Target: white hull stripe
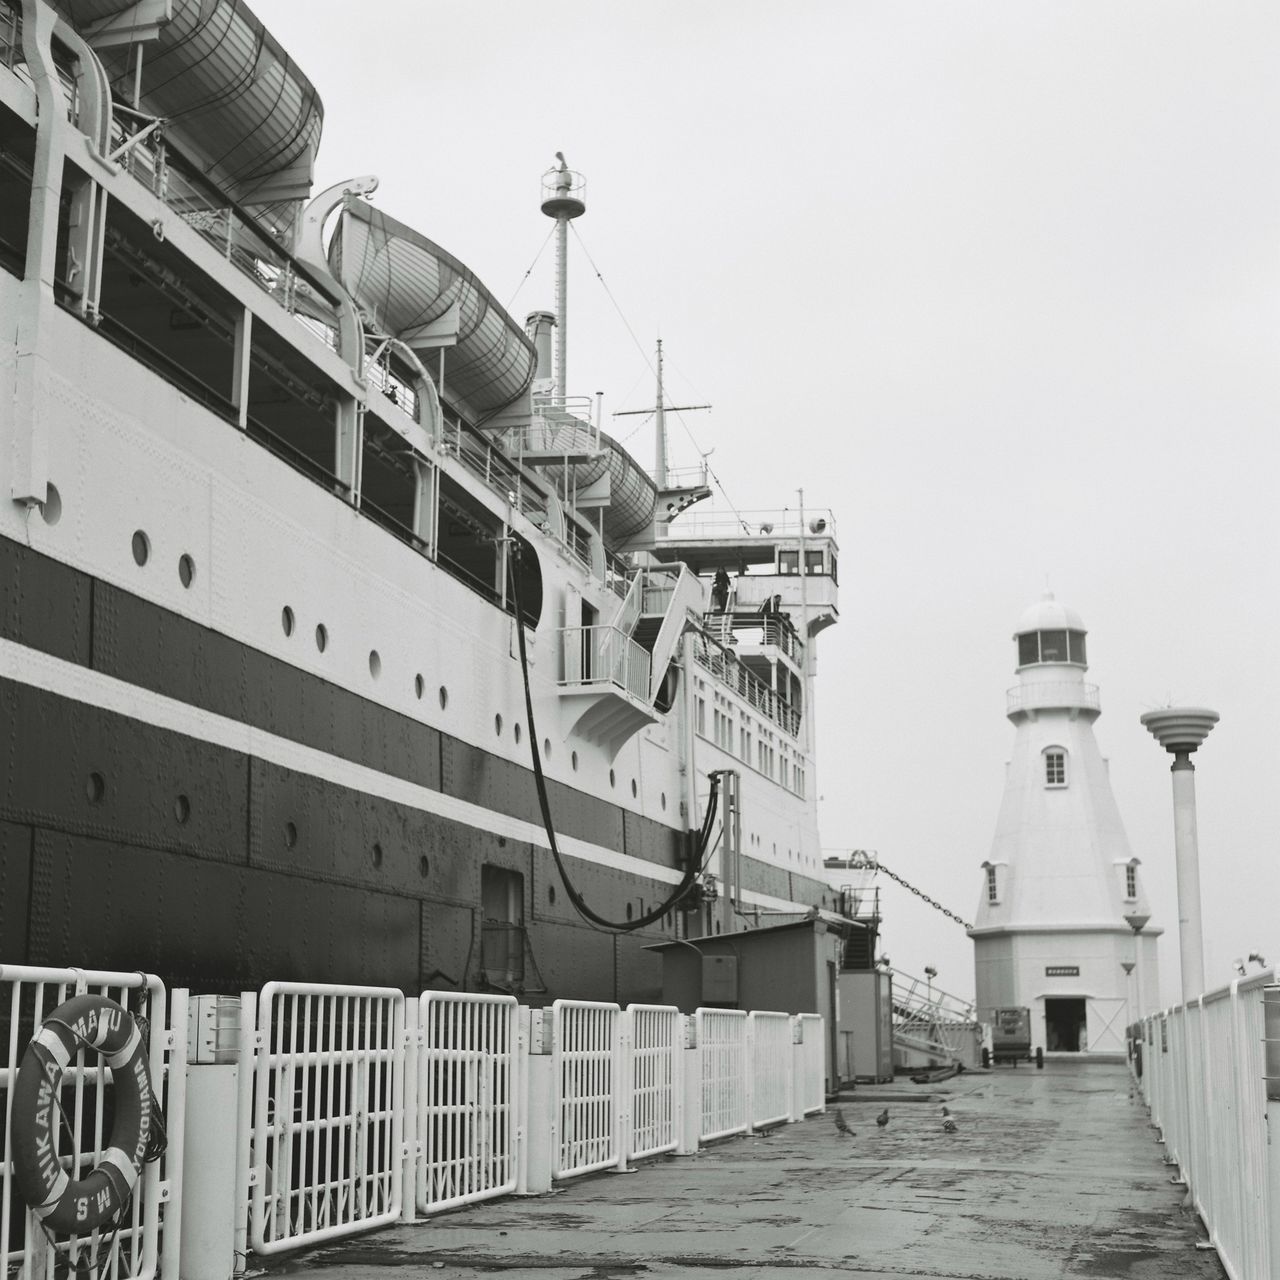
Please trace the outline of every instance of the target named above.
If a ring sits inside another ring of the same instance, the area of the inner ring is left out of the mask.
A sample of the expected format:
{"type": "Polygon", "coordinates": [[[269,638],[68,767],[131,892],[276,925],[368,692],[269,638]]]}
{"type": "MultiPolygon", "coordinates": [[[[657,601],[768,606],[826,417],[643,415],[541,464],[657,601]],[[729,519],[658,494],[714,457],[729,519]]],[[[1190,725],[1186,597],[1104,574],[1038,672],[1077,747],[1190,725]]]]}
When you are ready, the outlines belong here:
{"type": "MultiPolygon", "coordinates": [[[[381,772],[168,697],[0,637],[0,677],[153,726],[270,762],[277,766],[504,837],[548,849],[548,842],[541,824],[527,822],[381,772]]],[[[557,838],[564,855],[659,882],[677,884],[682,878],[680,871],[568,836],[557,838]]],[[[796,903],[746,890],[741,899],[762,907],[794,911],[796,903]]]]}
{"type": "Polygon", "coordinates": [[[70,1061],[70,1055],[57,1031],[50,1027],[41,1027],[33,1038],[33,1043],[40,1045],[58,1065],[59,1069],[65,1071],[70,1061]]]}

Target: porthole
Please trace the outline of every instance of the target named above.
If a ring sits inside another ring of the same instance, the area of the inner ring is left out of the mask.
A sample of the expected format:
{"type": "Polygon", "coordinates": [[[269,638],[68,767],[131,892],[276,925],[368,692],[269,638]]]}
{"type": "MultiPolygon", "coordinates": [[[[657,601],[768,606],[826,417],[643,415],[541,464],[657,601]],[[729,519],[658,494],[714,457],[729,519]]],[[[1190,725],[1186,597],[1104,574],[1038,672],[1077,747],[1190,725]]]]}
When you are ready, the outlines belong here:
{"type": "Polygon", "coordinates": [[[415,694],[417,699],[420,700],[423,698],[425,690],[425,680],[421,674],[416,674],[414,682],[415,694]]]}
{"type": "Polygon", "coordinates": [[[447,708],[448,698],[448,692],[446,686],[440,686],[438,693],[439,706],[442,710],[447,708]]]}
{"type": "Polygon", "coordinates": [[[45,524],[52,527],[58,523],[62,514],[62,501],[58,490],[52,483],[48,483],[46,500],[40,505],[41,516],[45,524]]]}
{"type": "Polygon", "coordinates": [[[285,823],[284,834],[286,847],[292,849],[297,845],[298,834],[296,826],[292,821],[285,823]]]}
{"type": "Polygon", "coordinates": [[[323,623],[316,625],[315,634],[315,641],[317,649],[322,653],[327,649],[328,637],[327,629],[323,623]]]}
{"type": "Polygon", "coordinates": [[[286,605],[282,608],[281,620],[282,629],[286,637],[292,636],[295,626],[295,618],[294,613],[291,607],[286,605]]]}
{"type": "Polygon", "coordinates": [[[189,798],[184,794],[179,794],[176,798],[174,805],[174,814],[176,821],[180,824],[186,824],[190,818],[191,806],[189,798]]]}
{"type": "Polygon", "coordinates": [[[616,781],[615,771],[610,768],[609,775],[609,784],[611,788],[615,787],[616,781]]]}
{"type": "Polygon", "coordinates": [[[513,734],[515,743],[520,744],[522,732],[520,723],[516,722],[513,726],[513,734]]]}
{"type": "Polygon", "coordinates": [[[543,757],[549,760],[551,758],[552,750],[549,738],[544,738],[543,749],[543,757]]]}
{"type": "Polygon", "coordinates": [[[627,902],[625,910],[627,920],[631,921],[633,917],[633,907],[631,903],[627,902]]]}
{"type": "Polygon", "coordinates": [[[662,809],[665,810],[667,806],[667,801],[666,796],[664,791],[660,796],[660,804],[662,809]]]}
{"type": "Polygon", "coordinates": [[[86,794],[90,803],[99,803],[104,799],[106,786],[104,776],[96,771],[89,774],[86,784],[86,794]]]}
{"type": "Polygon", "coordinates": [[[195,575],[195,565],[191,555],[184,553],[179,557],[178,572],[181,584],[184,589],[189,589],[195,575]]]}
{"type": "Polygon", "coordinates": [[[638,794],[638,789],[637,780],[633,778],[631,781],[631,793],[634,799],[638,794]]]}
{"type": "Polygon", "coordinates": [[[503,728],[503,719],[500,713],[495,715],[494,723],[496,735],[501,736],[503,728]]]}
{"type": "Polygon", "coordinates": [[[384,856],[382,847],[379,843],[375,842],[372,847],[371,852],[371,858],[374,868],[381,868],[384,856]]]}
{"type": "Polygon", "coordinates": [[[571,754],[571,769],[576,772],[578,768],[578,755],[575,749],[571,754]]]}
{"type": "Polygon", "coordinates": [[[427,878],[429,874],[429,860],[425,855],[420,857],[419,865],[420,877],[427,878]]]}
{"type": "Polygon", "coordinates": [[[376,680],[380,676],[382,668],[381,658],[377,650],[371,650],[369,654],[368,664],[371,677],[376,680]]]}
{"type": "Polygon", "coordinates": [[[551,905],[555,905],[557,896],[555,885],[550,885],[548,888],[548,900],[551,905]]]}
{"type": "Polygon", "coordinates": [[[146,533],[141,530],[136,530],[132,537],[132,553],[136,564],[140,567],[146,566],[150,555],[150,541],[146,533]]]}

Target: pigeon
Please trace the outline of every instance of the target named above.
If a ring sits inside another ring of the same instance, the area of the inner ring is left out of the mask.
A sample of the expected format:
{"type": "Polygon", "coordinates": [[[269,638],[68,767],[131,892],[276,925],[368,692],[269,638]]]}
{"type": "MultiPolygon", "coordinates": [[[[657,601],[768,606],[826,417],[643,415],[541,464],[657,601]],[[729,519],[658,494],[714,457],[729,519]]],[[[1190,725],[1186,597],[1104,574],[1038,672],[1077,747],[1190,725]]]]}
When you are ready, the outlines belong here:
{"type": "Polygon", "coordinates": [[[951,1134],[958,1132],[958,1126],[954,1118],[948,1115],[943,1120],[943,1132],[951,1134]]]}
{"type": "Polygon", "coordinates": [[[876,1123],[879,1128],[883,1129],[888,1126],[890,1117],[887,1106],[876,1118],[876,1123]]]}
{"type": "Polygon", "coordinates": [[[947,1106],[944,1103],[941,1107],[941,1114],[943,1117],[947,1117],[951,1114],[947,1106]]]}
{"type": "Polygon", "coordinates": [[[855,1132],[848,1125],[842,1109],[836,1107],[834,1115],[834,1120],[835,1126],[838,1132],[843,1135],[849,1137],[855,1136],[855,1132]]]}

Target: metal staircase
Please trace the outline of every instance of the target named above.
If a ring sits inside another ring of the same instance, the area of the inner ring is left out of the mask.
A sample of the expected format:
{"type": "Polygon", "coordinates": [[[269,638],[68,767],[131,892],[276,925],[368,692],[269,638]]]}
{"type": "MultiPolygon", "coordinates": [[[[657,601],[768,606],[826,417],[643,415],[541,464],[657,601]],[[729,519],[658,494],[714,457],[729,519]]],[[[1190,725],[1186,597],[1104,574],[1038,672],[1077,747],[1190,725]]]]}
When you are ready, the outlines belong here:
{"type": "Polygon", "coordinates": [[[894,1045],[918,1051],[943,1066],[961,1062],[964,1041],[972,1038],[976,1016],[974,1004],[935,988],[930,981],[893,970],[892,1004],[894,1045]]]}

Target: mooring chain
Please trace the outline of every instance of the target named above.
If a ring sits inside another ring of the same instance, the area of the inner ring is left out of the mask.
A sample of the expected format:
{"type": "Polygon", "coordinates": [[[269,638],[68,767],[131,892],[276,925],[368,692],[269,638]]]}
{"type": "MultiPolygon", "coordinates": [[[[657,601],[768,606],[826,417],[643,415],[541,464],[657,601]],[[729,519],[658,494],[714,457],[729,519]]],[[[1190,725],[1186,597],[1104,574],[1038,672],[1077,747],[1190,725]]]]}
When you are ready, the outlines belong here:
{"type": "Polygon", "coordinates": [[[974,927],[956,914],[926,894],[886,867],[882,862],[876,861],[873,865],[875,869],[884,873],[931,906],[969,931],[974,927]]]}

